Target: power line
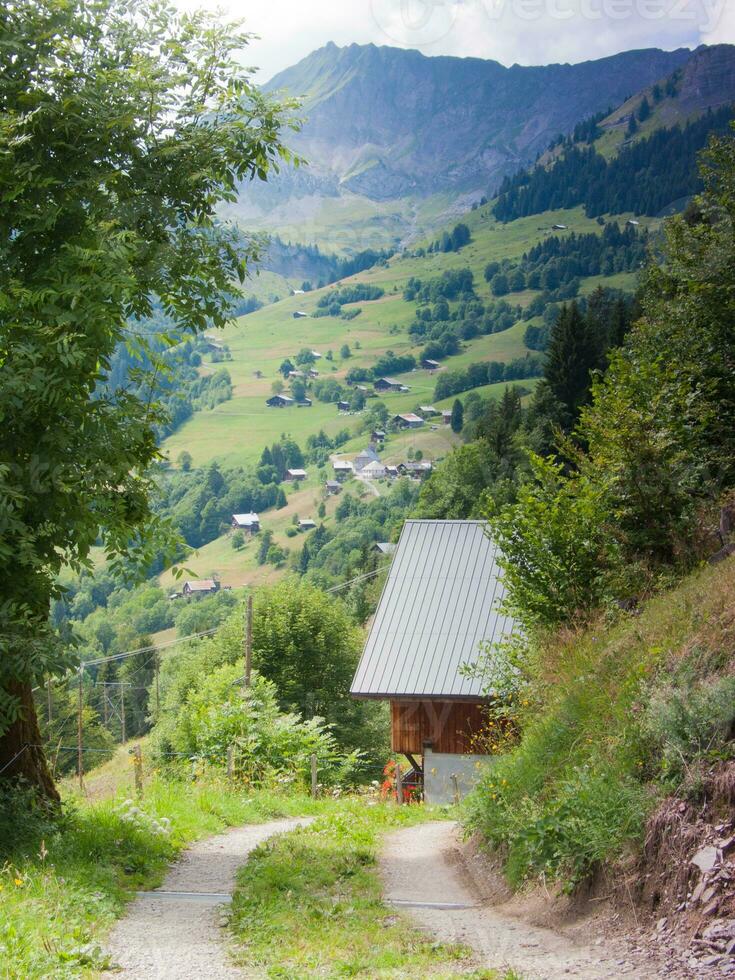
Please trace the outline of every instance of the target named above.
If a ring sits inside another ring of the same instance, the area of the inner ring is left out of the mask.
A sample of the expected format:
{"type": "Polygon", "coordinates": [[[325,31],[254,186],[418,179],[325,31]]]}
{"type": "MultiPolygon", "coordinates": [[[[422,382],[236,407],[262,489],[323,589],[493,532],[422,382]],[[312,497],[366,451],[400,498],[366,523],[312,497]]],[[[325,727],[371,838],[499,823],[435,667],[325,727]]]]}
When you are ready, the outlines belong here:
{"type": "Polygon", "coordinates": [[[217,632],[219,626],[211,629],[161,643],[109,656],[81,662],[79,666],[83,668],[99,665],[124,659],[145,653],[154,653],[162,649],[166,649],[194,639],[212,635],[217,632]]]}

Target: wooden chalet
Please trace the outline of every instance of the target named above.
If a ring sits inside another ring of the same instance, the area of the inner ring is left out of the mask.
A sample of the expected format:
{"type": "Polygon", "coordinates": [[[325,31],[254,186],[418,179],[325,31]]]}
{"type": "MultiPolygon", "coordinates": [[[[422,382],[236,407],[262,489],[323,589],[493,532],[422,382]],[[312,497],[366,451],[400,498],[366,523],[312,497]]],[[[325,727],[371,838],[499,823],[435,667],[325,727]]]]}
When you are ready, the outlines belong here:
{"type": "Polygon", "coordinates": [[[259,516],[254,513],[247,513],[245,514],[236,514],[232,515],[231,525],[235,530],[239,530],[252,535],[260,532],[260,525],[259,516]]]}
{"type": "Polygon", "coordinates": [[[220,589],[220,583],[214,579],[203,579],[199,580],[192,580],[184,582],[182,590],[183,596],[189,598],[195,596],[212,594],[217,593],[220,589]]]}
{"type": "Polygon", "coordinates": [[[425,420],[415,413],[404,413],[393,416],[392,422],[400,428],[417,428],[421,427],[425,424],[425,420]]]}
{"type": "Polygon", "coordinates": [[[327,480],[325,483],[325,491],[328,496],[332,496],[340,494],[342,490],[342,484],[337,480],[327,480]]]}
{"type": "Polygon", "coordinates": [[[287,469],[284,480],[288,482],[299,482],[304,480],[307,478],[307,474],[305,470],[296,468],[291,469],[287,469]]]}
{"type": "Polygon", "coordinates": [[[426,358],[421,361],[421,366],[426,370],[433,372],[439,369],[441,365],[438,361],[431,359],[426,358]]]}
{"type": "Polygon", "coordinates": [[[307,518],[305,519],[299,519],[297,527],[301,531],[305,531],[312,530],[316,528],[316,522],[312,519],[307,518]]]}
{"type": "Polygon", "coordinates": [[[390,378],[380,378],[374,382],[374,389],[378,392],[399,392],[403,387],[400,382],[390,378]]]}
{"type": "Polygon", "coordinates": [[[281,408],[293,406],[295,404],[295,400],[288,396],[281,394],[276,394],[267,400],[266,404],[270,407],[274,407],[281,408]]]}
{"type": "Polygon", "coordinates": [[[345,412],[350,410],[350,403],[347,401],[339,401],[337,404],[338,411],[342,411],[345,412]]]}
{"type": "Polygon", "coordinates": [[[480,737],[485,727],[485,708],[492,693],[492,677],[465,673],[463,666],[477,664],[482,645],[498,641],[513,631],[513,621],[500,610],[504,589],[495,543],[487,536],[485,523],[476,521],[406,520],[364,650],[350,689],[354,698],[388,700],[391,706],[391,750],[405,755],[423,779],[427,802],[449,802],[470,789],[486,757],[480,737]]]}

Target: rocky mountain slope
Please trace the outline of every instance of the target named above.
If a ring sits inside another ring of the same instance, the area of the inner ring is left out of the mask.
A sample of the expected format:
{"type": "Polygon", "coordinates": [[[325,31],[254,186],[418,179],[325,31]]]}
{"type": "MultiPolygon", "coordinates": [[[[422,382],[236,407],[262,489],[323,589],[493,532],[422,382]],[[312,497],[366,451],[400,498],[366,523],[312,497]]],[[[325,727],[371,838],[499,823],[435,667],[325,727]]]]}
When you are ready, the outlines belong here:
{"type": "Polygon", "coordinates": [[[303,98],[304,130],[295,143],[310,162],[310,178],[321,177],[324,189],[340,187],[379,200],[414,194],[425,195],[444,190],[492,190],[502,175],[533,159],[557,133],[569,131],[582,118],[623,101],[627,97],[681,67],[692,57],[689,51],[640,50],[581,64],[507,68],[496,62],[473,58],[427,57],[416,51],[371,45],[340,48],[331,43],[275,77],[267,86],[269,91],[283,90],[303,98]]]}

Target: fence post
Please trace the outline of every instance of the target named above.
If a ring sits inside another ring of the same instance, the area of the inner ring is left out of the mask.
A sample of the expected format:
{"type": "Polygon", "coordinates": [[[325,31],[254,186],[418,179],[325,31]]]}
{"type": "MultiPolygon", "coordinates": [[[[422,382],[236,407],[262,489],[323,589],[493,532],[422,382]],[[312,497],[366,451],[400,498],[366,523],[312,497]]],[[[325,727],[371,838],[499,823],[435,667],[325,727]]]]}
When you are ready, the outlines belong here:
{"type": "Polygon", "coordinates": [[[248,595],[246,609],[245,636],[245,660],[244,685],[246,689],[250,687],[251,683],[252,646],[253,600],[252,593],[248,595]]]}
{"type": "Polygon", "coordinates": [[[397,805],[402,805],[404,801],[403,798],[403,785],[402,774],[399,761],[396,764],[396,773],[395,777],[396,785],[396,799],[397,805]]]}
{"type": "Polygon", "coordinates": [[[141,747],[139,744],[134,747],[133,752],[134,774],[136,794],[141,798],[143,795],[143,764],[141,747]]]}
{"type": "Polygon", "coordinates": [[[318,793],[317,770],[317,757],[315,753],[311,753],[311,794],[312,798],[316,798],[318,793]]]}
{"type": "Polygon", "coordinates": [[[227,751],[227,778],[230,779],[233,777],[234,769],[234,747],[231,745],[229,745],[227,751]]]}
{"type": "Polygon", "coordinates": [[[458,805],[460,801],[460,795],[458,783],[458,778],[456,774],[452,772],[451,777],[454,789],[454,804],[458,805]]]}
{"type": "Polygon", "coordinates": [[[83,665],[80,664],[78,676],[78,704],[77,727],[77,755],[79,788],[83,790],[83,665]]]}

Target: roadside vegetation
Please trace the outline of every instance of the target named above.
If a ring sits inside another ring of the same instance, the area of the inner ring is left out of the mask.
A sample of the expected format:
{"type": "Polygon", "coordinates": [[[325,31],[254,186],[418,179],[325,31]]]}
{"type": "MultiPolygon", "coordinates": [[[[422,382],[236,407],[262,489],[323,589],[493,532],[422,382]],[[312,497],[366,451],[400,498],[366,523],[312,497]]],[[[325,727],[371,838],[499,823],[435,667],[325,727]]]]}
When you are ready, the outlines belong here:
{"type": "Polygon", "coordinates": [[[487,651],[487,664],[505,677],[506,699],[496,706],[494,722],[511,735],[468,805],[468,822],[505,855],[507,872],[514,885],[539,875],[571,888],[633,847],[640,852],[647,821],[667,796],[676,796],[716,818],[731,806],[729,786],[735,754],[735,678],[733,659],[734,520],[735,398],[733,352],[733,219],[735,215],[735,140],[730,136],[712,140],[702,166],[703,193],[682,216],[667,223],[660,265],[649,266],[640,296],[641,315],[618,348],[606,352],[607,368],[580,385],[574,383],[574,361],[558,356],[571,337],[586,338],[572,309],[551,333],[551,353],[537,399],[568,390],[549,454],[528,452],[528,428],[516,428],[527,460],[516,468],[513,487],[487,482],[485,509],[491,531],[503,552],[508,607],[524,633],[503,648],[487,651]]]}

